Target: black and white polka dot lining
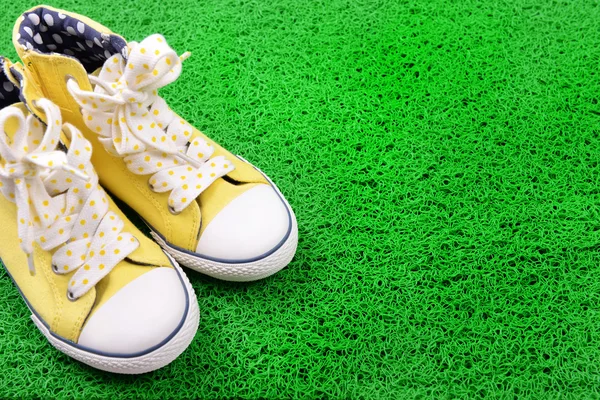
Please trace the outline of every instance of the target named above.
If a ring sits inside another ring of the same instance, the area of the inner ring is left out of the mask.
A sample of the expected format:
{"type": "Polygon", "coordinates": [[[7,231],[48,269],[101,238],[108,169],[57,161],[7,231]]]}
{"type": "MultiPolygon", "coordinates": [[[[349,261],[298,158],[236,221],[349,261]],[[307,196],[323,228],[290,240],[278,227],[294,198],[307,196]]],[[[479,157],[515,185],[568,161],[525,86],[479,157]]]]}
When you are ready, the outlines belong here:
{"type": "Polygon", "coordinates": [[[88,72],[92,72],[103,65],[106,59],[117,53],[122,53],[127,43],[118,36],[101,33],[78,19],[40,6],[34,10],[23,15],[18,32],[18,43],[25,48],[43,53],[56,53],[73,57],[80,61],[88,72]]]}
{"type": "Polygon", "coordinates": [[[6,76],[3,71],[3,59],[4,58],[0,57],[0,109],[2,109],[20,101],[20,91],[6,76]]]}

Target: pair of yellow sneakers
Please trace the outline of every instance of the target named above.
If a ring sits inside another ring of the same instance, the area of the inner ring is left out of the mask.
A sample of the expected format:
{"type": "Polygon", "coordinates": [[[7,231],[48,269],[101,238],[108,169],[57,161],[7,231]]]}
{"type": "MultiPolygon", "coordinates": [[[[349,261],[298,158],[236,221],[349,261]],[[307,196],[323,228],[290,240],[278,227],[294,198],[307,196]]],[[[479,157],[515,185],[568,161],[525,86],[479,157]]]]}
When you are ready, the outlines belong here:
{"type": "Polygon", "coordinates": [[[34,323],[55,348],[93,367],[117,373],[142,373],[157,369],[174,360],[189,345],[198,327],[199,313],[196,298],[189,282],[177,263],[216,278],[234,281],[252,281],[272,275],[291,262],[297,247],[297,224],[292,210],[276,186],[262,172],[240,157],[231,154],[174,113],[156,91],[179,78],[186,54],[178,56],[161,35],[151,35],[139,43],[127,41],[84,16],[40,5],[25,12],[16,23],[12,37],[23,64],[2,59],[0,93],[0,213],[4,226],[0,233],[0,258],[31,310],[34,323]],[[142,234],[117,207],[106,191],[136,212],[149,226],[154,242],[142,234]]]}

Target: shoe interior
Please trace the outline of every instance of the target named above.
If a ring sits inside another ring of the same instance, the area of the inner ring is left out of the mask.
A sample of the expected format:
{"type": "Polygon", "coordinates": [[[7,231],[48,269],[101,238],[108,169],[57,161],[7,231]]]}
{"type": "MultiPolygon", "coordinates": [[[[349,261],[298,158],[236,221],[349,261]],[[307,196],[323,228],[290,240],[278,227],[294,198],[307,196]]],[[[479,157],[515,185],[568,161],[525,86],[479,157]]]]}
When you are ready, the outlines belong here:
{"type": "Polygon", "coordinates": [[[17,103],[21,101],[20,97],[20,91],[8,78],[3,72],[4,59],[0,56],[0,110],[13,104],[17,103]]]}
{"type": "Polygon", "coordinates": [[[44,7],[40,7],[24,14],[18,30],[18,43],[25,48],[46,54],[55,53],[76,58],[88,72],[92,72],[101,67],[108,58],[115,54],[123,51],[127,43],[119,36],[99,32],[84,22],[74,17],[44,7]]]}

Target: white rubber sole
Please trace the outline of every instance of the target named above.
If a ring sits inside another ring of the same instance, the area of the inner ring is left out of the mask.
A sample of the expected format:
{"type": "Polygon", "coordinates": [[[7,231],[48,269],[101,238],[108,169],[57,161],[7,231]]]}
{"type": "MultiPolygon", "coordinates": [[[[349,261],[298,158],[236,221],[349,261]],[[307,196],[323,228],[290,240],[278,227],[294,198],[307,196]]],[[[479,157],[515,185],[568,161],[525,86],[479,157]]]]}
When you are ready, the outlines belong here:
{"type": "Polygon", "coordinates": [[[137,357],[112,357],[95,354],[76,347],[54,336],[34,313],[31,317],[34,323],[51,344],[61,352],[77,360],[95,368],[105,371],[123,374],[139,374],[149,372],[163,367],[176,359],[189,345],[197,332],[199,321],[199,309],[196,297],[188,279],[179,266],[175,265],[182,278],[188,293],[189,303],[187,317],[177,333],[165,344],[151,352],[137,357]]]}
{"type": "Polygon", "coordinates": [[[153,238],[159,245],[182,265],[188,268],[215,278],[227,281],[246,282],[262,279],[275,274],[289,264],[295,255],[298,241],[298,231],[295,216],[291,212],[292,220],[292,226],[290,234],[284,244],[273,253],[266,257],[256,261],[245,263],[226,263],[214,261],[183,252],[170,246],[158,235],[151,231],[153,238]]]}
{"type": "MultiPolygon", "coordinates": [[[[289,204],[276,185],[263,173],[284,202],[290,214],[292,224],[290,233],[287,239],[276,251],[265,257],[255,261],[244,263],[227,263],[215,261],[182,251],[171,246],[161,236],[157,234],[149,226],[151,235],[158,244],[177,261],[182,265],[193,270],[215,278],[227,281],[242,282],[247,282],[259,280],[275,274],[289,264],[295,255],[298,243],[298,229],[295,215],[289,204]]],[[[262,173],[256,166],[255,168],[262,173]]]]}

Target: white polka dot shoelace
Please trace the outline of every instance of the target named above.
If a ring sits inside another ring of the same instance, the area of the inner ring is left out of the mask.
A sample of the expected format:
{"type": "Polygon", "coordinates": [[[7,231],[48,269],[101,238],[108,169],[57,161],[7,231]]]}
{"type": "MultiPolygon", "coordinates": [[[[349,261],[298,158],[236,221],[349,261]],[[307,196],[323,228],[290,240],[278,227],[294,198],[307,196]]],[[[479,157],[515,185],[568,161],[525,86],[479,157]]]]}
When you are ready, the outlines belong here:
{"type": "Polygon", "coordinates": [[[67,84],[69,91],[82,108],[84,120],[89,128],[98,134],[101,142],[110,153],[123,157],[129,170],[137,175],[149,175],[149,186],[156,192],[171,192],[168,200],[170,212],[179,213],[190,204],[211,184],[234,169],[234,165],[223,156],[212,157],[214,150],[210,143],[201,138],[192,138],[193,128],[185,121],[177,117],[162,98],[158,96],[157,90],[176,80],[180,76],[182,61],[190,55],[186,53],[180,57],[169,46],[163,36],[155,34],[138,43],[130,43],[127,60],[120,54],[115,54],[106,61],[98,76],[89,75],[90,80],[95,86],[94,91],[83,91],[74,79],[70,79],[67,84]]]}
{"type": "Polygon", "coordinates": [[[139,242],[129,233],[123,232],[124,222],[113,212],[108,210],[108,200],[105,193],[98,184],[98,179],[90,162],[91,145],[76,128],[69,124],[62,124],[59,108],[48,100],[40,99],[35,104],[45,112],[48,123],[46,128],[32,115],[25,117],[20,108],[8,107],[0,111],[0,189],[3,195],[17,205],[18,233],[22,249],[27,255],[31,274],[35,273],[33,250],[34,242],[47,252],[56,249],[52,257],[52,268],[56,274],[74,273],[70,280],[67,295],[73,301],[86,293],[121,261],[139,246],[139,242]],[[67,154],[57,149],[62,129],[71,140],[67,154]],[[8,135],[7,126],[16,120],[18,125],[14,134],[8,135]]]}

